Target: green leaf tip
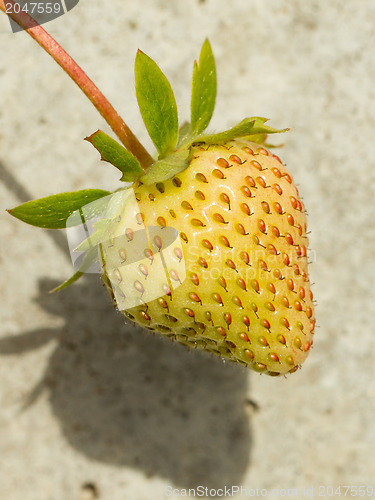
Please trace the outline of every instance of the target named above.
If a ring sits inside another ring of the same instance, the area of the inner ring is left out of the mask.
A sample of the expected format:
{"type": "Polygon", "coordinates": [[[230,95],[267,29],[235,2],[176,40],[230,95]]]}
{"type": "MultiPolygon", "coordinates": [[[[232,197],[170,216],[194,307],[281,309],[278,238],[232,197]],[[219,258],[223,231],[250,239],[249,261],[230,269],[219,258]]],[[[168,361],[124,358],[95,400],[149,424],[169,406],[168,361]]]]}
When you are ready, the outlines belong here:
{"type": "Polygon", "coordinates": [[[195,62],[193,68],[191,104],[191,132],[193,136],[199,134],[205,130],[209,123],[212,117],[215,105],[217,89],[217,80],[215,59],[209,42],[207,38],[202,47],[199,59],[199,63],[195,62]]]}
{"type": "Polygon", "coordinates": [[[49,293],[54,293],[59,291],[69,286],[74,283],[83,276],[93,263],[97,261],[98,257],[98,251],[96,247],[89,249],[84,257],[83,261],[79,269],[68,279],[55,288],[50,290],[49,293]]]}
{"type": "Polygon", "coordinates": [[[173,152],[177,144],[178,138],[178,117],[176,100],[171,86],[167,78],[155,62],[148,56],[138,49],[135,61],[135,81],[136,93],[138,104],[144,123],[151,138],[159,154],[160,159],[173,152]]]}
{"type": "Polygon", "coordinates": [[[132,182],[134,181],[143,174],[143,170],[138,160],[126,149],[115,140],[100,130],[99,130],[84,139],[92,144],[97,149],[101,156],[101,160],[108,162],[120,170],[123,174],[120,180],[124,182],[132,182]]]}
{"type": "Polygon", "coordinates": [[[73,212],[90,203],[111,193],[107,191],[96,189],[87,189],[79,191],[62,193],[27,202],[7,211],[16,218],[35,227],[50,229],[64,229],[66,226],[66,221],[73,212]]]}
{"type": "Polygon", "coordinates": [[[246,118],[230,129],[216,134],[203,134],[190,141],[191,144],[196,143],[203,142],[208,144],[223,143],[239,138],[249,138],[250,141],[253,136],[257,138],[268,134],[281,133],[288,131],[288,128],[282,129],[277,129],[263,125],[267,120],[266,118],[258,117],[252,117],[250,118],[246,118]]]}
{"type": "Polygon", "coordinates": [[[79,277],[80,279],[84,273],[79,271],[75,272],[70,278],[65,281],[58,286],[53,289],[49,290],[48,294],[49,293],[55,293],[71,285],[77,281],[78,281],[79,277]]]}

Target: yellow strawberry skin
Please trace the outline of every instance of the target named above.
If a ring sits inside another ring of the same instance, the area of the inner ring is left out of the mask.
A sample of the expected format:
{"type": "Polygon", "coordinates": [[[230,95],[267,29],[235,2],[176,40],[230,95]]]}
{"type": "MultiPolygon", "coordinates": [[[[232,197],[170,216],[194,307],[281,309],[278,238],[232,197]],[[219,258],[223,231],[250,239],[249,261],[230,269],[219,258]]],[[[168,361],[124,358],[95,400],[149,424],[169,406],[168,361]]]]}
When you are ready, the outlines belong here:
{"type": "MultiPolygon", "coordinates": [[[[140,265],[117,267],[111,275],[104,273],[104,279],[114,299],[120,295],[133,297],[139,305],[121,311],[131,320],[150,330],[159,332],[183,344],[210,352],[242,364],[257,371],[274,376],[296,371],[306,358],[312,345],[315,324],[313,300],[308,276],[306,222],[305,210],[297,189],[290,175],[277,156],[262,146],[246,140],[237,139],[224,145],[198,145],[193,148],[192,158],[187,169],[166,181],[148,186],[141,185],[134,190],[140,212],[136,216],[137,223],[121,228],[130,234],[141,227],[150,228],[158,226],[160,237],[153,246],[153,255],[148,248],[139,248],[140,265]],[[166,280],[160,260],[163,252],[163,232],[168,227],[176,228],[180,238],[169,248],[166,280]],[[144,301],[151,286],[157,298],[144,301]]],[[[110,259],[104,246],[102,257],[105,269],[110,259]]],[[[124,249],[118,244],[113,251],[124,256],[124,249]]]]}

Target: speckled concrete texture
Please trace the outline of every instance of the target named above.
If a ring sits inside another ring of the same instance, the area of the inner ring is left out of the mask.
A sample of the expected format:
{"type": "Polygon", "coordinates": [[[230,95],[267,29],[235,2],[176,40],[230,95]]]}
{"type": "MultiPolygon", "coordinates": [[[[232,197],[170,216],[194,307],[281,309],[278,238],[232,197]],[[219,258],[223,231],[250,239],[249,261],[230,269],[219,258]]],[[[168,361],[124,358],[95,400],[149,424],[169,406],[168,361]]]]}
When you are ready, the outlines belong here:
{"type": "Polygon", "coordinates": [[[231,0],[146,0],[142,2],[82,0],[70,13],[46,25],[51,34],[76,58],[147,146],[151,146],[136,106],[133,71],[135,53],[139,47],[159,63],[171,81],[177,98],[181,120],[188,118],[192,63],[205,37],[209,37],[217,59],[219,83],[217,106],[212,123],[213,131],[229,127],[247,115],[271,117],[271,126],[292,128],[290,132],[276,141],[286,143],[279,153],[298,184],[309,215],[313,289],[317,302],[318,325],[314,347],[302,370],[285,379],[268,378],[184,348],[125,324],[121,316],[115,311],[97,276],[89,276],[57,296],[47,292],[72,273],[64,234],[31,228],[12,218],[4,210],[25,201],[54,193],[90,187],[117,188],[118,173],[98,160],[97,154],[83,138],[99,128],[108,130],[94,108],[55,63],[24,33],[11,34],[7,17],[0,15],[0,235],[0,498],[7,500],[160,500],[167,497],[169,486],[182,491],[200,485],[215,489],[241,485],[249,494],[271,498],[306,498],[305,488],[314,488],[312,498],[331,490],[317,488],[375,486],[375,329],[374,325],[375,239],[375,89],[375,3],[371,0],[231,0]]]}

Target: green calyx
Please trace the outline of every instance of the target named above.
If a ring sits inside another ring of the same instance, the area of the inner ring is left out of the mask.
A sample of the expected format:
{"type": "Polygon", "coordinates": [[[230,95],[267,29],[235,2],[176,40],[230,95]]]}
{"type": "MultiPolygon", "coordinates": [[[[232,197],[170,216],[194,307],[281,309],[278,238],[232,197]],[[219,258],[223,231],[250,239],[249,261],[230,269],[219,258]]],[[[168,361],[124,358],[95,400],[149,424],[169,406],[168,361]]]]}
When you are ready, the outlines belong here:
{"type": "MultiPolygon", "coordinates": [[[[278,130],[265,125],[266,119],[259,117],[246,118],[232,128],[223,132],[212,134],[206,132],[214,111],[217,87],[215,59],[208,39],[202,45],[199,61],[194,63],[192,81],[190,123],[185,123],[179,128],[176,100],[170,83],[158,66],[151,58],[139,50],[135,59],[135,72],[136,94],[139,107],[144,123],[157,151],[157,158],[146,172],[134,155],[123,146],[100,129],[85,139],[93,145],[101,155],[101,160],[110,163],[122,173],[120,181],[131,183],[139,182],[147,185],[169,179],[189,166],[192,148],[199,143],[218,144],[227,142],[240,137],[264,144],[268,134],[284,132],[289,129],[278,130]]],[[[66,221],[71,213],[96,199],[109,194],[105,191],[94,189],[68,193],[63,193],[26,203],[8,211],[14,216],[25,222],[38,227],[54,229],[64,228],[66,221]]]]}
{"type": "Polygon", "coordinates": [[[266,119],[259,117],[246,118],[230,129],[220,133],[212,134],[205,132],[211,120],[214,110],[217,90],[216,67],[213,53],[209,42],[206,38],[200,53],[199,62],[195,61],[193,69],[191,101],[191,112],[190,123],[186,123],[179,129],[177,106],[172,88],[167,78],[154,61],[148,56],[139,50],[135,60],[135,72],[136,94],[139,107],[144,123],[157,151],[157,158],[147,171],[140,174],[141,165],[135,166],[136,159],[123,146],[117,145],[116,156],[107,153],[113,148],[112,143],[117,143],[101,131],[97,131],[98,137],[91,141],[101,154],[102,159],[111,163],[122,171],[123,175],[121,180],[132,181],[138,181],[147,185],[168,179],[187,168],[191,156],[190,152],[193,146],[200,143],[211,144],[217,144],[224,143],[237,138],[246,137],[263,145],[268,134],[284,132],[289,129],[278,130],[265,125],[266,119]]]}
{"type": "MultiPolygon", "coordinates": [[[[212,118],[216,100],[217,84],[215,59],[208,39],[202,45],[199,61],[194,63],[192,81],[190,122],[179,126],[176,100],[170,83],[159,67],[149,56],[138,50],[135,60],[135,83],[137,100],[144,123],[157,152],[154,162],[146,169],[132,153],[122,145],[102,131],[97,131],[85,139],[93,145],[101,155],[101,160],[110,163],[122,173],[120,181],[148,185],[166,180],[187,168],[191,160],[193,147],[200,144],[221,144],[239,138],[246,138],[263,145],[268,135],[287,131],[288,129],[279,130],[265,125],[266,119],[259,117],[246,118],[233,127],[223,132],[210,134],[206,130],[212,118]]],[[[82,191],[63,193],[28,202],[7,211],[12,215],[26,223],[42,228],[61,229],[66,227],[67,221],[72,214],[93,202],[112,193],[98,189],[87,189],[82,191]]],[[[94,252],[89,252],[81,268],[68,280],[60,286],[58,290],[74,282],[85,272],[85,268],[90,266],[94,252]]],[[[122,186],[121,190],[126,190],[128,186],[122,186]]]]}

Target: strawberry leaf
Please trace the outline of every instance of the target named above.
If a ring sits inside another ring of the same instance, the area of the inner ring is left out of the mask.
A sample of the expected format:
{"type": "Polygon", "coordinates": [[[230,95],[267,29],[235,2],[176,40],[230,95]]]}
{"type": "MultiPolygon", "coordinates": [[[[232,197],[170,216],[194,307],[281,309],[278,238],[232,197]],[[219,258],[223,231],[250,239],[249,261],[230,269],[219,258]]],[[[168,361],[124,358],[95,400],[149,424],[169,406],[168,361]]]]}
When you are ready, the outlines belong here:
{"type": "Polygon", "coordinates": [[[229,130],[217,134],[205,135],[201,135],[195,138],[192,142],[195,143],[203,142],[209,144],[214,144],[227,142],[236,138],[243,137],[249,137],[250,140],[253,135],[265,134],[280,133],[290,129],[276,129],[264,125],[267,119],[259,117],[253,117],[251,118],[247,118],[243,120],[238,124],[229,130]]]}
{"type": "MultiPolygon", "coordinates": [[[[249,118],[249,120],[254,120],[254,125],[251,131],[250,136],[262,134],[261,135],[265,135],[278,133],[282,133],[286,132],[290,130],[289,128],[281,129],[276,129],[263,124],[268,120],[268,119],[260,117],[251,117],[253,118],[249,118]]],[[[242,121],[246,121],[248,119],[246,119],[242,121]]]]}
{"type": "Polygon", "coordinates": [[[177,147],[178,147],[189,141],[190,138],[191,140],[191,126],[189,122],[185,122],[180,126],[179,131],[179,137],[177,147]]]}
{"type": "Polygon", "coordinates": [[[113,238],[115,229],[113,228],[123,220],[122,213],[129,219],[138,209],[138,207],[134,192],[132,188],[121,189],[111,194],[110,196],[102,198],[72,214],[72,215],[67,221],[67,228],[77,226],[82,221],[83,226],[86,222],[86,226],[84,234],[81,233],[78,239],[74,238],[74,243],[72,242],[73,251],[78,252],[87,251],[103,242],[113,238]]]}
{"type": "Polygon", "coordinates": [[[78,271],[75,273],[68,279],[58,286],[53,289],[49,290],[49,293],[54,293],[59,291],[69,286],[77,281],[84,273],[79,271],[78,271]]]}
{"type": "Polygon", "coordinates": [[[55,229],[62,229],[66,227],[66,222],[68,218],[73,212],[94,201],[111,193],[107,191],[95,189],[88,189],[74,192],[66,192],[27,202],[7,211],[13,216],[22,221],[31,225],[42,228],[55,229]]]}
{"type": "Polygon", "coordinates": [[[257,143],[261,145],[265,145],[265,141],[266,141],[268,135],[266,134],[252,134],[252,135],[248,137],[251,138],[251,141],[257,143]]]}
{"type": "Polygon", "coordinates": [[[215,59],[208,39],[206,39],[202,47],[198,64],[195,60],[193,70],[191,104],[191,131],[193,135],[200,134],[208,125],[211,119],[214,110],[216,97],[217,85],[215,59]]]}
{"type": "Polygon", "coordinates": [[[161,182],[172,177],[178,173],[186,169],[188,165],[190,153],[189,149],[181,149],[161,160],[160,160],[153,164],[149,171],[142,177],[141,176],[140,180],[143,184],[148,185],[152,184],[155,182],[161,182]]]}
{"type": "Polygon", "coordinates": [[[110,163],[120,170],[123,174],[120,180],[125,182],[134,181],[144,172],[138,160],[120,144],[115,140],[100,130],[99,130],[85,139],[93,145],[98,150],[101,155],[101,160],[105,161],[110,163]]]}
{"type": "Polygon", "coordinates": [[[135,61],[135,76],[136,94],[141,114],[146,127],[153,142],[159,153],[159,157],[162,158],[175,149],[178,138],[178,118],[176,101],[170,84],[166,77],[154,61],[139,49],[135,61]]]}
{"type": "Polygon", "coordinates": [[[91,266],[94,263],[98,260],[98,251],[97,246],[89,250],[86,254],[84,259],[78,271],[75,272],[71,277],[55,288],[49,291],[49,293],[53,293],[61,290],[69,286],[78,280],[91,266]]]}

